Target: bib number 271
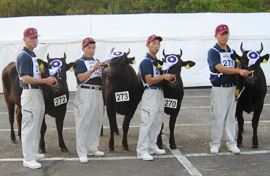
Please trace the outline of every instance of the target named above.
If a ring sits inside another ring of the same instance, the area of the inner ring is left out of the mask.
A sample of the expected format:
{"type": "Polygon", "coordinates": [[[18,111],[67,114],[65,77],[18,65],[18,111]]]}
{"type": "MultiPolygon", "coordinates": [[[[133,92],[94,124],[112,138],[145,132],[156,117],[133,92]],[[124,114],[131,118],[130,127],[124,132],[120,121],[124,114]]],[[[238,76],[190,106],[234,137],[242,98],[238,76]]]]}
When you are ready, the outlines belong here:
{"type": "Polygon", "coordinates": [[[129,92],[128,91],[125,91],[121,92],[115,92],[115,96],[116,102],[130,101],[128,100],[130,100],[129,96],[129,92]]]}

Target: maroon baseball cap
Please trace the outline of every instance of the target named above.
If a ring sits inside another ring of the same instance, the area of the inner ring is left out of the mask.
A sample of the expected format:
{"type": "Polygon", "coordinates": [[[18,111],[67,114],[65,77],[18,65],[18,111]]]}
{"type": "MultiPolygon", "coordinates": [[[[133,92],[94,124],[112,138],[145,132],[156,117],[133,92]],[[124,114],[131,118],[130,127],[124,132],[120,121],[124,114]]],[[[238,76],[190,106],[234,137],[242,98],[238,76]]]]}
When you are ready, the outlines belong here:
{"type": "Polygon", "coordinates": [[[24,37],[32,38],[38,36],[38,33],[36,28],[28,28],[24,30],[24,37]]]}
{"type": "Polygon", "coordinates": [[[147,40],[147,44],[148,44],[154,40],[156,39],[160,41],[162,41],[162,38],[160,36],[152,35],[150,36],[149,36],[147,40]]]}
{"type": "Polygon", "coordinates": [[[88,37],[86,38],[82,41],[82,45],[84,48],[87,44],[91,43],[95,43],[94,44],[96,43],[93,38],[88,37]]]}
{"type": "Polygon", "coordinates": [[[219,34],[220,35],[225,32],[228,32],[229,34],[229,29],[227,25],[223,24],[222,24],[218,26],[217,26],[215,31],[215,35],[219,34]]]}

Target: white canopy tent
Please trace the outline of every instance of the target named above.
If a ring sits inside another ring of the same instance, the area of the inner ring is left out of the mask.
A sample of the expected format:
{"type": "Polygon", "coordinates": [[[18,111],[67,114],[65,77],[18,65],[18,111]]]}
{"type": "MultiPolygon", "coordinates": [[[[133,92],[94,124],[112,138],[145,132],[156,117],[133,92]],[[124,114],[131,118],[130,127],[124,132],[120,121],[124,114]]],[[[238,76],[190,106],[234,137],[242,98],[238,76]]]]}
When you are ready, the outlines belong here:
{"type": "MultiPolygon", "coordinates": [[[[87,15],[65,16],[25,17],[7,18],[0,18],[0,73],[3,69],[10,61],[16,61],[16,58],[24,46],[23,37],[23,30],[29,27],[36,27],[40,36],[38,47],[34,50],[38,57],[45,60],[48,53],[52,57],[62,57],[65,51],[68,63],[74,61],[82,56],[81,42],[84,38],[89,36],[95,39],[97,46],[95,57],[103,61],[105,57],[114,46],[116,50],[127,51],[129,47],[131,52],[129,56],[135,56],[137,63],[133,65],[136,72],[138,69],[138,65],[144,57],[147,51],[146,42],[147,37],[153,34],[160,35],[163,39],[160,51],[157,58],[162,59],[162,51],[164,48],[166,53],[179,53],[181,48],[183,52],[182,60],[193,60],[197,64],[189,70],[183,68],[181,73],[185,87],[206,86],[210,86],[207,58],[208,50],[217,43],[214,34],[216,26],[220,24],[227,24],[230,29],[230,39],[228,44],[241,56],[240,45],[242,41],[244,49],[248,49],[259,50],[261,41],[264,47],[262,55],[270,53],[270,23],[266,23],[270,18],[270,13],[194,13],[192,14],[143,14],[121,15],[87,15]]],[[[76,81],[73,73],[68,72],[68,83],[70,91],[76,91],[76,81]]],[[[270,64],[261,64],[267,78],[267,85],[270,85],[270,64]]],[[[2,86],[0,86],[0,92],[2,92],[2,86]]]]}

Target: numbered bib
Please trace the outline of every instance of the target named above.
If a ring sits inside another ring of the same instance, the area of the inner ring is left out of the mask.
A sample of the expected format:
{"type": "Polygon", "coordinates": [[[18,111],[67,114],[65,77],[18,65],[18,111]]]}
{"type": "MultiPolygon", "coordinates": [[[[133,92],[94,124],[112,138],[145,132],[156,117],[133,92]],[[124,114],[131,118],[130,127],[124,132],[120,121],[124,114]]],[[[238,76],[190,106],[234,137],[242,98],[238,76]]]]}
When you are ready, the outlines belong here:
{"type": "Polygon", "coordinates": [[[67,99],[66,95],[64,95],[54,98],[54,106],[57,106],[67,103],[67,99]]]}
{"type": "Polygon", "coordinates": [[[115,92],[115,96],[116,102],[119,102],[130,101],[129,94],[129,92],[128,91],[124,91],[122,92],[115,92]]]}
{"type": "Polygon", "coordinates": [[[173,99],[165,98],[165,107],[170,108],[176,109],[177,108],[177,104],[178,100],[177,99],[173,99]]]}
{"type": "Polygon", "coordinates": [[[224,67],[233,68],[235,68],[235,61],[230,57],[231,53],[226,52],[224,53],[220,53],[221,62],[224,67]]]}

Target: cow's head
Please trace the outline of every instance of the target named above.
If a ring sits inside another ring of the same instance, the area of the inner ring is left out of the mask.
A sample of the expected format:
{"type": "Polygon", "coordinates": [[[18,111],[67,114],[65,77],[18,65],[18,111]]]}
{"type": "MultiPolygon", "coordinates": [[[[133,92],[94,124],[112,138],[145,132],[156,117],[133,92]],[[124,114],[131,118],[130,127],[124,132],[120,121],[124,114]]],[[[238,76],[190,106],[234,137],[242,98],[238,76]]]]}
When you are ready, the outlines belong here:
{"type": "Polygon", "coordinates": [[[168,73],[176,76],[176,80],[172,80],[169,82],[168,83],[169,86],[173,88],[180,84],[182,84],[182,80],[180,76],[181,70],[181,69],[184,65],[188,70],[191,66],[192,68],[195,64],[195,62],[191,61],[182,61],[181,57],[182,55],[182,51],[180,48],[180,54],[165,54],[165,49],[164,48],[163,53],[164,59],[163,57],[162,61],[158,60],[156,60],[153,62],[153,66],[154,65],[161,69],[161,71],[164,74],[168,73]]]}
{"type": "Polygon", "coordinates": [[[65,89],[67,89],[66,78],[66,71],[68,70],[73,71],[74,69],[77,65],[77,63],[73,62],[72,62],[68,64],[66,62],[66,55],[64,52],[64,57],[62,58],[49,58],[49,54],[47,54],[47,62],[44,61],[40,59],[38,59],[39,66],[42,71],[42,77],[45,78],[50,76],[54,76],[57,80],[57,81],[52,87],[52,89],[55,94],[59,94],[60,93],[65,89]]]}
{"type": "Polygon", "coordinates": [[[260,65],[262,62],[265,63],[267,62],[269,58],[269,54],[263,55],[265,56],[260,56],[260,52],[261,53],[263,49],[263,45],[261,42],[261,49],[258,51],[248,50],[244,50],[243,48],[243,44],[242,42],[240,48],[243,54],[241,57],[239,55],[235,54],[231,54],[231,58],[235,60],[241,67],[241,69],[246,69],[252,72],[248,77],[244,79],[244,85],[248,85],[253,86],[251,85],[256,85],[257,79],[260,75],[262,73],[260,65]]]}
{"type": "Polygon", "coordinates": [[[109,78],[116,77],[119,75],[121,75],[126,68],[127,68],[129,64],[131,64],[135,62],[135,57],[128,58],[128,53],[129,55],[130,51],[129,49],[127,53],[120,51],[113,52],[114,48],[111,50],[111,54],[107,55],[107,60],[105,61],[107,66],[104,70],[104,72],[109,78]]]}

